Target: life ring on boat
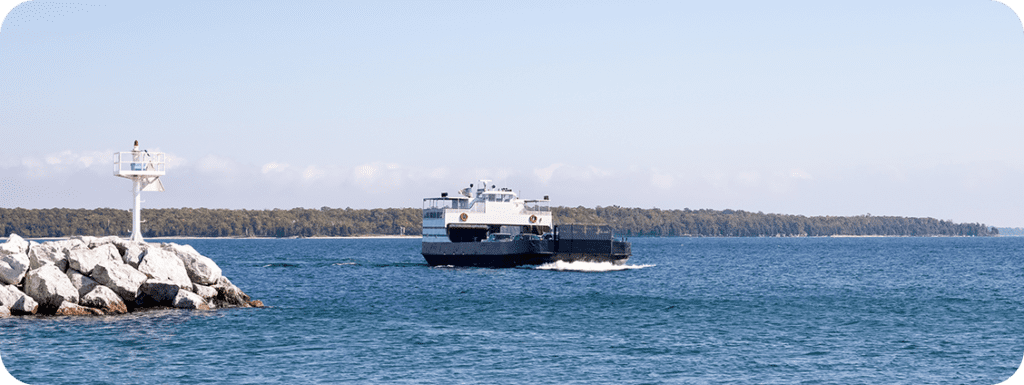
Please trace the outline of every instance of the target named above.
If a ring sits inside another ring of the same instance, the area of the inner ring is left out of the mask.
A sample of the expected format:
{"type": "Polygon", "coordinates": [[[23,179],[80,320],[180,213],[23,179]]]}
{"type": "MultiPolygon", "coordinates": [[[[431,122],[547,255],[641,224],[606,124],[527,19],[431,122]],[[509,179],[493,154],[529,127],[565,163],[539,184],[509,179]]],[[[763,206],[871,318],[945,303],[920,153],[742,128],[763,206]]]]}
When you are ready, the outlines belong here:
{"type": "Polygon", "coordinates": [[[536,223],[538,219],[536,216],[537,215],[531,215],[529,218],[530,223],[536,223]]]}
{"type": "Polygon", "coordinates": [[[468,214],[466,213],[462,213],[459,218],[460,220],[464,222],[468,220],[468,214]]]}

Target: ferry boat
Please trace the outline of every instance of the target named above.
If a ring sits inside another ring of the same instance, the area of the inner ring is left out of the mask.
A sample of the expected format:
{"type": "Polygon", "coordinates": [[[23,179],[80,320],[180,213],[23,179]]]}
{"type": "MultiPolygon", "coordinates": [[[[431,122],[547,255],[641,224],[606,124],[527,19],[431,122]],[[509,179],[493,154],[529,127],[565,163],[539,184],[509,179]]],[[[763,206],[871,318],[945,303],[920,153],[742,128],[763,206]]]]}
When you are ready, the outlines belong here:
{"type": "Polygon", "coordinates": [[[615,239],[609,226],[586,224],[554,225],[547,195],[542,199],[521,199],[511,189],[494,187],[489,180],[481,180],[477,188],[472,184],[453,197],[444,192],[438,197],[423,199],[422,254],[430,266],[512,267],[523,265],[537,265],[559,261],[609,262],[618,265],[624,264],[631,255],[630,243],[623,239],[615,239]]]}

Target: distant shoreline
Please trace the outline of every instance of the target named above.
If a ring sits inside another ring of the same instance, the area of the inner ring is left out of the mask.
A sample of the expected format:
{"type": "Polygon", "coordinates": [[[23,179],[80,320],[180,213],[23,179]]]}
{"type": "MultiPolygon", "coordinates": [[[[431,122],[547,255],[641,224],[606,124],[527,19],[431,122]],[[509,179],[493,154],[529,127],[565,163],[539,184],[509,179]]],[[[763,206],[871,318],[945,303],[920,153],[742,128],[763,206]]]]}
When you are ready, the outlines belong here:
{"type": "MultiPolygon", "coordinates": [[[[955,223],[949,220],[864,215],[839,217],[756,213],[739,210],[684,209],[680,210],[645,209],[614,206],[589,208],[581,207],[550,207],[554,224],[603,224],[611,226],[615,234],[622,236],[676,236],[745,237],[858,235],[909,236],[992,236],[1001,234],[996,228],[979,223],[955,223]]],[[[145,210],[142,234],[155,239],[178,238],[182,235],[197,237],[236,238],[260,237],[273,239],[305,236],[342,239],[377,238],[374,234],[421,234],[424,213],[421,209],[344,209],[324,207],[320,209],[258,210],[196,209],[190,208],[145,210]]],[[[65,237],[74,234],[127,234],[131,226],[131,217],[127,211],[112,209],[0,209],[0,228],[6,229],[2,235],[17,234],[22,237],[65,237]]]]}

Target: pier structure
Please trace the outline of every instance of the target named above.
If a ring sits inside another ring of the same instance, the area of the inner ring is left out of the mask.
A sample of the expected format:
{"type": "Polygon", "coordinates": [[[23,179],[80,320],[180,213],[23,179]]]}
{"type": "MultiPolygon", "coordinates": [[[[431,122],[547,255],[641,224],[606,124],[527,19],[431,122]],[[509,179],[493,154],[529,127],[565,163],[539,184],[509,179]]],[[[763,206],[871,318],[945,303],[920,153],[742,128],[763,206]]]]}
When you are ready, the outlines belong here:
{"type": "Polygon", "coordinates": [[[132,151],[126,152],[115,152],[113,155],[114,175],[133,180],[133,194],[134,202],[131,241],[143,241],[141,234],[141,191],[165,191],[160,177],[165,175],[165,154],[160,152],[151,152],[139,149],[138,141],[136,140],[132,151]]]}

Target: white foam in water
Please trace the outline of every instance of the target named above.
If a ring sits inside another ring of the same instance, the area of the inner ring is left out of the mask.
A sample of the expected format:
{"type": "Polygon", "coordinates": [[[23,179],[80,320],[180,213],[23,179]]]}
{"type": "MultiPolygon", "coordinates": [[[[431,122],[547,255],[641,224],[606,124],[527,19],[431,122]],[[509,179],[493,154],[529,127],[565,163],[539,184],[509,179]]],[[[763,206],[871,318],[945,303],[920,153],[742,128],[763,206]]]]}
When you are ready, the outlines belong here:
{"type": "Polygon", "coordinates": [[[602,272],[628,270],[635,269],[640,269],[657,265],[616,265],[610,262],[594,262],[576,261],[570,262],[560,261],[556,261],[552,263],[546,263],[535,268],[545,270],[568,271],[589,272],[602,272]]]}

